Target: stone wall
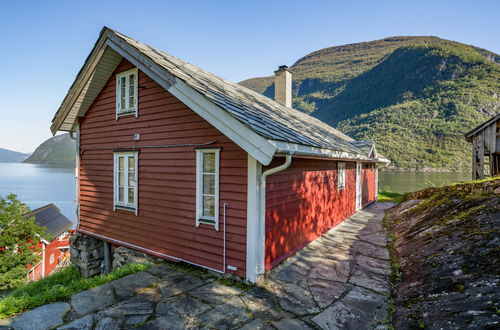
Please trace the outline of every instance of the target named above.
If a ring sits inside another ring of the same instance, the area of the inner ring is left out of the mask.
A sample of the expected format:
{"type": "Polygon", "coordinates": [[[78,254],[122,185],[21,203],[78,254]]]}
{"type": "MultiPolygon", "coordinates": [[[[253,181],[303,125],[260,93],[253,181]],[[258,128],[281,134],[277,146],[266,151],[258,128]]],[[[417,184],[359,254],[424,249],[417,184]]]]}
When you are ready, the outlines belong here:
{"type": "Polygon", "coordinates": [[[102,273],[104,268],[104,241],[86,235],[78,234],[70,236],[69,243],[70,241],[70,260],[72,264],[78,268],[84,277],[90,277],[102,273]]]}

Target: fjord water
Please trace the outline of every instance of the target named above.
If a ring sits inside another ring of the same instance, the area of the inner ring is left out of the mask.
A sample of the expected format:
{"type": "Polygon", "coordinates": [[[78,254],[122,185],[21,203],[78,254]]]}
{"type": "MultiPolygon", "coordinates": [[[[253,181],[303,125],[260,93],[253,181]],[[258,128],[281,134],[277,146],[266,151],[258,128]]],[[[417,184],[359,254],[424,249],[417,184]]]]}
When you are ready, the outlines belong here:
{"type": "Polygon", "coordinates": [[[432,172],[428,173],[422,172],[387,172],[379,171],[379,190],[392,191],[390,192],[403,193],[417,191],[429,187],[437,187],[466,181],[470,181],[472,176],[470,172],[432,172]]]}
{"type": "Polygon", "coordinates": [[[0,196],[5,197],[10,193],[16,194],[19,200],[26,204],[32,210],[51,203],[54,203],[69,220],[76,222],[75,191],[75,180],[73,168],[56,168],[45,165],[17,163],[0,163],[0,196]]]}

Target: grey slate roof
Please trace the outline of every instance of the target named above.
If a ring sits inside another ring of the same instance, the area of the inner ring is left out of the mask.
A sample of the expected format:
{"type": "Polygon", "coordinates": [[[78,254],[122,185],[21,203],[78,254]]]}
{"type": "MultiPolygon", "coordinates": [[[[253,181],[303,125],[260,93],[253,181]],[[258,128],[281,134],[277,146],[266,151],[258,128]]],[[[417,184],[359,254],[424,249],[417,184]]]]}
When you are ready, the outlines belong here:
{"type": "Polygon", "coordinates": [[[62,234],[65,231],[73,225],[71,221],[61,213],[59,209],[54,204],[50,204],[43,207],[37,209],[31,212],[30,217],[33,216],[35,219],[35,223],[43,227],[47,227],[47,232],[51,234],[55,238],[62,234]]]}
{"type": "Polygon", "coordinates": [[[292,108],[288,108],[269,98],[242,86],[231,82],[175,57],[117,32],[113,31],[116,36],[120,38],[159,65],[197,91],[259,135],[267,139],[287,142],[368,156],[364,150],[358,147],[353,139],[315,118],[292,108]]]}

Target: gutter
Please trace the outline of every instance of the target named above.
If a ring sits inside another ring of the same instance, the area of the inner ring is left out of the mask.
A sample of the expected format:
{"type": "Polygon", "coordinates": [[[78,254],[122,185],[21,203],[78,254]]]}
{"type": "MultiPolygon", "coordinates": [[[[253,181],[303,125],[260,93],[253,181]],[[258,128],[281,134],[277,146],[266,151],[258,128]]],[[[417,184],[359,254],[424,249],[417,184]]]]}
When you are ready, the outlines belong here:
{"type": "Polygon", "coordinates": [[[259,275],[265,273],[265,221],[266,199],[266,178],[270,175],[277,173],[286,169],[291,165],[292,159],[292,153],[290,153],[285,156],[286,158],[283,164],[273,168],[267,170],[261,174],[260,183],[260,191],[259,224],[258,222],[259,231],[258,260],[257,271],[259,275]]]}

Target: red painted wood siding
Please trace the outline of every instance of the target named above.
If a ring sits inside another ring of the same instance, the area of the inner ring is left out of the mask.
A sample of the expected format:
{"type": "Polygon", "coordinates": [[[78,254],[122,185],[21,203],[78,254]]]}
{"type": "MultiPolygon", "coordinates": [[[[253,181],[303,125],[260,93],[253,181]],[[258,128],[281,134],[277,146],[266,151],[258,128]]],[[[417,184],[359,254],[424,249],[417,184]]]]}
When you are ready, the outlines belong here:
{"type": "Polygon", "coordinates": [[[376,183],[375,185],[376,173],[375,175],[376,169],[372,164],[363,163],[362,170],[362,205],[363,207],[372,202],[376,200],[376,183]]]}
{"type": "MultiPolygon", "coordinates": [[[[41,278],[51,274],[55,269],[59,263],[61,261],[68,257],[69,257],[69,237],[67,234],[63,234],[56,238],[51,242],[45,246],[45,259],[35,267],[29,275],[31,280],[38,280],[41,278]],[[53,255],[53,262],[50,262],[50,256],[53,255]],[[62,247],[66,247],[66,249],[61,249],[62,247]],[[43,263],[46,266],[43,269],[43,263]]],[[[38,247],[40,250],[39,254],[43,254],[42,247],[43,243],[39,243],[38,247]]]]}
{"type": "MultiPolygon", "coordinates": [[[[244,151],[175,97],[143,73],[139,71],[139,95],[139,117],[129,116],[115,120],[115,74],[111,77],[80,123],[81,138],[80,187],[80,229],[218,270],[223,270],[223,233],[222,228],[223,204],[227,202],[227,264],[238,267],[237,275],[245,277],[246,255],[247,155],[244,151]],[[165,145],[195,143],[205,143],[216,141],[212,146],[222,148],[220,154],[220,231],[215,231],[213,226],[205,225],[195,227],[196,191],[196,154],[193,147],[155,148],[140,149],[138,161],[138,200],[139,214],[120,210],[113,211],[113,148],[153,145],[165,145]],[[132,139],[134,133],[139,133],[142,139],[134,143],[132,139]],[[99,148],[112,148],[105,150],[95,150],[99,148]]],[[[132,68],[131,64],[124,60],[118,67],[116,73],[132,68]]]]}
{"type": "MultiPolygon", "coordinates": [[[[290,168],[268,177],[266,187],[266,254],[265,258],[266,270],[271,268],[350,216],[355,212],[356,171],[354,162],[346,162],[346,188],[339,191],[337,187],[337,163],[333,161],[302,159],[293,159],[290,168]]],[[[281,164],[284,159],[277,159],[268,168],[281,164]]]]}

